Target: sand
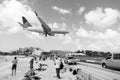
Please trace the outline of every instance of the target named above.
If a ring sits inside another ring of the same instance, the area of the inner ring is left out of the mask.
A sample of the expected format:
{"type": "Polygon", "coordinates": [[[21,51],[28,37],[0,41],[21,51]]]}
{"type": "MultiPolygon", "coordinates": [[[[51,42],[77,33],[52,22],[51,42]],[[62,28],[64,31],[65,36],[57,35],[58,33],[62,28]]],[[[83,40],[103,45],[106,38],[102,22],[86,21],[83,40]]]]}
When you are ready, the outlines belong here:
{"type": "MultiPolygon", "coordinates": [[[[25,63],[28,63],[30,59],[29,58],[24,58],[23,60],[22,58],[19,59],[18,57],[18,59],[19,61],[18,60],[17,75],[16,76],[11,76],[11,67],[12,67],[12,63],[11,62],[13,60],[14,57],[13,56],[10,56],[10,59],[9,59],[10,60],[4,63],[5,64],[0,67],[0,80],[21,80],[22,77],[23,77],[23,74],[28,71],[27,70],[29,69],[29,65],[25,63]]],[[[2,63],[3,64],[3,63],[2,63]]]]}
{"type": "MultiPolygon", "coordinates": [[[[16,76],[12,76],[11,73],[11,65],[12,65],[11,61],[13,58],[14,57],[11,58],[10,56],[10,60],[6,62],[2,63],[0,63],[0,64],[1,66],[0,67],[0,80],[22,80],[23,79],[25,74],[29,69],[29,64],[30,58],[18,58],[19,62],[18,61],[17,74],[16,76]],[[5,64],[3,65],[2,66],[1,64],[5,64]]],[[[37,74],[35,75],[41,77],[41,80],[58,80],[60,79],[58,79],[54,76],[56,76],[55,69],[55,67],[52,60],[47,60],[45,61],[38,61],[38,63],[34,63],[34,68],[38,68],[38,65],[39,63],[43,63],[48,65],[48,66],[44,68],[48,69],[44,71],[36,71],[37,74]]],[[[61,79],[60,80],[75,80],[75,76],[71,75],[73,74],[71,73],[69,71],[59,74],[61,75],[61,79]]]]}

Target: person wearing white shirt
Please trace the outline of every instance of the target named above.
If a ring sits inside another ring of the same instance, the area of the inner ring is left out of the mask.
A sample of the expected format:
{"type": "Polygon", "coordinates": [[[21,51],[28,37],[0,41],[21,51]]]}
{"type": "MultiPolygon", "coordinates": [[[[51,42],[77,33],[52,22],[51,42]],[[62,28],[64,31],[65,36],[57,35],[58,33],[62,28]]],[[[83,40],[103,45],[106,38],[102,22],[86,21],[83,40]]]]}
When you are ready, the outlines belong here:
{"type": "Polygon", "coordinates": [[[61,79],[60,76],[60,59],[61,58],[57,57],[55,58],[55,62],[56,74],[59,79],[61,79]]]}

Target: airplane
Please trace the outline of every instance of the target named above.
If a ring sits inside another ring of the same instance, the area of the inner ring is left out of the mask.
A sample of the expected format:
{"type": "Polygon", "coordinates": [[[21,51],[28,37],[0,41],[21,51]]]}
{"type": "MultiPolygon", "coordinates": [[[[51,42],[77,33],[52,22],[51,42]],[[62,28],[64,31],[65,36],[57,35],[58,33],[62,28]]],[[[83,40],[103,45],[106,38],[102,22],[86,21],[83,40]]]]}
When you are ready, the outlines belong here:
{"type": "Polygon", "coordinates": [[[60,31],[56,30],[53,30],[40,18],[36,12],[35,13],[36,15],[41,24],[43,30],[37,29],[33,29],[28,27],[33,27],[24,16],[23,18],[22,16],[23,24],[19,22],[18,23],[25,29],[29,31],[40,33],[43,33],[41,34],[45,35],[46,38],[48,34],[50,36],[55,36],[55,34],[64,34],[64,35],[70,32],[66,31],[62,31],[58,30],[60,31]]]}

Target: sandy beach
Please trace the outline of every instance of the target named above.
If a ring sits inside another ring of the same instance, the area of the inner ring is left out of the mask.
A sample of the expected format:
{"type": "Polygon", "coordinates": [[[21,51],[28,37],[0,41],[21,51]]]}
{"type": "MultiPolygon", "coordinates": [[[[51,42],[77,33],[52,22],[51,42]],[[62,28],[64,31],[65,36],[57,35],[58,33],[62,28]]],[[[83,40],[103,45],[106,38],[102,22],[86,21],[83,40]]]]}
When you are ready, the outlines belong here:
{"type": "Polygon", "coordinates": [[[13,60],[14,56],[10,56],[8,57],[7,55],[6,59],[7,57],[7,62],[1,63],[2,65],[0,67],[0,80],[22,80],[20,79],[24,76],[23,75],[29,68],[28,61],[29,63],[30,58],[18,58],[19,62],[18,60],[17,73],[17,75],[15,76],[11,76],[11,69],[12,65],[11,61],[13,60]],[[26,63],[27,63],[27,64],[26,65],[26,63]]]}
{"type": "MultiPolygon", "coordinates": [[[[0,64],[4,64],[5,65],[1,65],[0,68],[0,80],[22,80],[23,79],[25,74],[29,69],[29,64],[30,58],[18,58],[19,62],[18,60],[17,75],[15,76],[11,76],[11,68],[12,62],[11,64],[11,59],[13,59],[13,57],[10,57],[10,60],[6,62],[0,64]]],[[[53,62],[54,61],[47,59],[49,60],[43,61],[38,61],[38,63],[35,62],[34,64],[34,68],[37,68],[39,63],[47,64],[49,66],[45,67],[47,69],[44,71],[36,71],[36,76],[38,76],[42,78],[39,80],[59,80],[54,76],[56,76],[55,69],[53,62]]],[[[61,73],[61,80],[74,80],[74,76],[68,71],[64,72],[66,73],[61,73]]]]}

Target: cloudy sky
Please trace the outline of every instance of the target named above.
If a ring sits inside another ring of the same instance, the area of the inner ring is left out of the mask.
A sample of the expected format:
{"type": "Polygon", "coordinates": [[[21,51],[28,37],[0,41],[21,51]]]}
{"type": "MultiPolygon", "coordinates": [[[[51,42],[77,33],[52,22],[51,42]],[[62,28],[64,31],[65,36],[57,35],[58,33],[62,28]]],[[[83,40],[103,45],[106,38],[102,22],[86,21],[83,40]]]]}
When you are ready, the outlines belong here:
{"type": "Polygon", "coordinates": [[[39,47],[46,51],[53,50],[67,50],[74,51],[80,49],[87,50],[108,51],[115,51],[119,52],[120,50],[120,4],[119,6],[120,0],[0,0],[0,50],[3,51],[7,51],[14,50],[20,48],[32,46],[37,47],[39,47]],[[70,32],[69,34],[65,36],[61,35],[57,35],[53,37],[44,37],[44,36],[37,33],[35,33],[23,30],[23,28],[16,22],[22,22],[22,21],[21,17],[24,16],[28,19],[31,24],[37,28],[41,28],[41,25],[36,17],[33,11],[37,11],[40,17],[52,28],[71,31],[70,32]]]}

